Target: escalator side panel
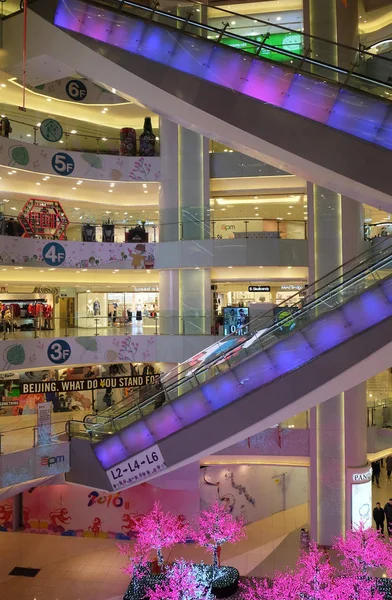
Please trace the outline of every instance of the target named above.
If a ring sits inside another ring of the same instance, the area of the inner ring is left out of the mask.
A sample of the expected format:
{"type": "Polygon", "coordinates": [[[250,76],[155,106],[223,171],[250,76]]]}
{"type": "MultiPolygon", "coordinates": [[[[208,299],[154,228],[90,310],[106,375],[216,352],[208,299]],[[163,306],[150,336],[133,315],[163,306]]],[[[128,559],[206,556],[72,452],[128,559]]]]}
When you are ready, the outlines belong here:
{"type": "Polygon", "coordinates": [[[322,123],[326,123],[329,115],[336,101],[339,90],[332,84],[323,81],[313,80],[304,77],[300,74],[296,74],[293,79],[290,87],[282,105],[284,109],[322,123]],[[306,87],[306,94],[304,89],[306,87]]]}
{"type": "MultiPolygon", "coordinates": [[[[383,122],[390,102],[358,92],[342,88],[336,83],[336,100],[326,111],[318,102],[318,96],[314,95],[314,79],[311,75],[295,74],[295,71],[258,58],[254,58],[225,45],[215,45],[209,40],[195,35],[191,36],[179,30],[164,27],[151,21],[144,21],[129,15],[126,22],[122,21],[120,27],[113,27],[113,23],[118,17],[105,8],[90,7],[88,15],[70,24],[69,12],[79,13],[83,4],[80,0],[59,0],[55,21],[55,25],[72,30],[105,43],[122,48],[133,53],[219,85],[284,108],[288,110],[292,109],[299,114],[368,141],[381,142],[387,134],[378,138],[377,133],[383,122]],[[271,71],[275,72],[274,80],[286,84],[273,94],[268,90],[271,86],[271,71]],[[117,29],[124,29],[122,43],[117,34],[117,29]],[[129,34],[128,42],[124,42],[125,29],[129,34]],[[288,93],[292,99],[286,103],[288,93]],[[65,20],[64,11],[68,14],[65,20]],[[302,85],[296,84],[299,79],[302,85]]],[[[387,138],[385,143],[392,141],[387,138]]]]}

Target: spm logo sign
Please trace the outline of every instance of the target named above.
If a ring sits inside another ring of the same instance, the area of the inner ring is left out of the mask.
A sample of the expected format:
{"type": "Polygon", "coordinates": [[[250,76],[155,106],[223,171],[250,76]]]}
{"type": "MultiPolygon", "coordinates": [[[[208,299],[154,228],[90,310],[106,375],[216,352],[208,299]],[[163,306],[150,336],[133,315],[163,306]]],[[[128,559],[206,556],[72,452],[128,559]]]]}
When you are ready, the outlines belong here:
{"type": "Polygon", "coordinates": [[[65,458],[63,454],[55,457],[42,457],[41,462],[41,466],[46,467],[50,467],[56,464],[63,463],[65,462],[65,458]]]}

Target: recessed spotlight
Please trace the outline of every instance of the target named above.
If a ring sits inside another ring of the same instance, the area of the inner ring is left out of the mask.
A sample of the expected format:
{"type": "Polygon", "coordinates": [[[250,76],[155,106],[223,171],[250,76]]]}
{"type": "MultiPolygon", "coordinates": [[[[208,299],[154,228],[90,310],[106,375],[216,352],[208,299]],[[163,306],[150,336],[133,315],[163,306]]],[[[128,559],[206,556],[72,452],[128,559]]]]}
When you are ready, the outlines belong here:
{"type": "Polygon", "coordinates": [[[26,134],[26,137],[32,137],[31,134],[26,134]]]}
{"type": "Polygon", "coordinates": [[[76,187],[72,187],[72,190],[76,190],[77,188],[76,187]]]}
{"type": "Polygon", "coordinates": [[[41,126],[41,122],[38,122],[37,125],[37,127],[40,127],[41,126]]]}
{"type": "Polygon", "coordinates": [[[50,102],[51,102],[51,98],[47,98],[47,101],[50,102]]]}
{"type": "Polygon", "coordinates": [[[7,87],[6,86],[6,84],[2,83],[1,86],[3,88],[7,87]]]}
{"type": "Polygon", "coordinates": [[[256,213],[255,216],[258,217],[259,215],[259,213],[256,213]]]}
{"type": "Polygon", "coordinates": [[[62,140],[61,140],[58,142],[62,144],[65,142],[62,140]]]}
{"type": "Polygon", "coordinates": [[[276,19],[277,21],[281,21],[281,17],[279,15],[276,19]]]}
{"type": "Polygon", "coordinates": [[[229,270],[230,269],[234,268],[232,266],[228,266],[229,270]]]}
{"type": "Polygon", "coordinates": [[[100,138],[103,140],[101,141],[107,141],[107,138],[105,137],[100,138]]]}
{"type": "Polygon", "coordinates": [[[73,134],[77,134],[77,130],[73,129],[73,131],[72,129],[70,133],[73,134]]]}
{"type": "Polygon", "coordinates": [[[77,182],[77,185],[81,185],[83,182],[84,181],[80,180],[77,182]]]}
{"type": "Polygon", "coordinates": [[[112,188],[115,187],[115,183],[110,183],[110,187],[112,188]]]}
{"type": "Polygon", "coordinates": [[[54,268],[49,268],[48,271],[53,271],[56,269],[54,268]]]}
{"type": "Polygon", "coordinates": [[[18,172],[15,170],[10,171],[13,173],[11,174],[15,174],[18,172]]]}
{"type": "Polygon", "coordinates": [[[235,25],[236,23],[236,21],[231,21],[231,25],[235,25]]]}
{"type": "Polygon", "coordinates": [[[14,211],[18,210],[17,209],[16,207],[11,207],[10,209],[14,211]]]}
{"type": "Polygon", "coordinates": [[[114,191],[111,189],[109,189],[108,192],[111,193],[114,191]]]}
{"type": "Polygon", "coordinates": [[[147,194],[148,194],[148,190],[144,190],[144,193],[147,194]]]}
{"type": "Polygon", "coordinates": [[[36,185],[39,186],[42,184],[40,182],[36,182],[36,185]]]}
{"type": "Polygon", "coordinates": [[[293,267],[291,266],[286,267],[289,269],[290,269],[293,267]]]}
{"type": "Polygon", "coordinates": [[[74,209],[75,211],[79,211],[81,209],[79,207],[75,207],[74,209]]]}
{"type": "Polygon", "coordinates": [[[264,266],[259,266],[260,269],[264,268],[262,267],[264,266]]]}
{"type": "Polygon", "coordinates": [[[82,273],[83,272],[87,271],[86,267],[85,269],[82,269],[82,273]]]}
{"type": "Polygon", "coordinates": [[[290,215],[293,213],[289,212],[286,214],[290,215]]]}
{"type": "Polygon", "coordinates": [[[145,183],[143,183],[142,186],[143,188],[147,188],[147,184],[145,183]]]}
{"type": "Polygon", "coordinates": [[[89,293],[92,291],[89,289],[87,289],[86,292],[89,293]]]}

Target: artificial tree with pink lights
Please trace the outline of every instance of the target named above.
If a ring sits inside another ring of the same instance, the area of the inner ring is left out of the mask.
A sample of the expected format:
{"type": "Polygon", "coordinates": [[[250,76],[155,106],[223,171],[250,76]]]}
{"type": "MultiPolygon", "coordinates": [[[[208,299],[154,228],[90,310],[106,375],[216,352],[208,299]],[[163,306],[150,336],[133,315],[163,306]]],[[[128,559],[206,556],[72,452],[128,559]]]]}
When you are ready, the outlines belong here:
{"type": "Polygon", "coordinates": [[[219,561],[218,556],[219,548],[225,543],[234,543],[245,537],[244,524],[242,519],[237,519],[232,516],[225,507],[217,502],[215,502],[207,509],[200,512],[198,520],[198,529],[194,534],[199,545],[204,547],[213,554],[213,570],[217,569],[219,561]]]}
{"type": "Polygon", "coordinates": [[[140,550],[141,554],[148,555],[150,550],[156,550],[158,564],[160,567],[164,564],[163,548],[170,548],[176,544],[183,543],[186,541],[189,530],[187,523],[183,520],[169,512],[164,512],[160,503],[155,502],[151,511],[145,515],[139,518],[135,525],[135,529],[137,541],[137,545],[140,550]]]}
{"type": "Polygon", "coordinates": [[[242,585],[243,600],[384,600],[384,594],[378,589],[379,584],[371,575],[371,570],[379,568],[384,569],[389,573],[392,568],[392,545],[390,541],[382,538],[378,532],[371,528],[366,529],[362,526],[357,529],[349,531],[335,540],[333,548],[340,558],[340,568],[336,569],[330,565],[328,554],[318,548],[316,544],[312,541],[308,552],[302,552],[293,571],[275,574],[273,580],[250,580],[242,585]]]}
{"type": "Polygon", "coordinates": [[[148,590],[148,596],[149,600],[195,600],[199,599],[208,600],[213,600],[213,596],[210,589],[210,583],[207,578],[205,572],[192,562],[188,562],[183,559],[180,559],[170,566],[166,566],[166,577],[162,582],[155,585],[155,587],[148,590]]]}

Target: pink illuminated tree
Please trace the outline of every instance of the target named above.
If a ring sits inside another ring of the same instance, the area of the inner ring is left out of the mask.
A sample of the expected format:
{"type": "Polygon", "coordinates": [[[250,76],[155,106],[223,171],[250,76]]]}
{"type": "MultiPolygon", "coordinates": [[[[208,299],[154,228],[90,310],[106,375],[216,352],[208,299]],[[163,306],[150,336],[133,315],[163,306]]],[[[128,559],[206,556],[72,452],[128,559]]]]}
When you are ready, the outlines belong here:
{"type": "Polygon", "coordinates": [[[205,576],[205,569],[197,570],[196,565],[181,559],[172,565],[166,567],[166,577],[164,581],[148,591],[148,596],[149,600],[194,600],[198,599],[209,600],[213,600],[209,585],[205,576]]]}
{"type": "Polygon", "coordinates": [[[117,544],[117,547],[121,555],[126,556],[128,560],[126,566],[122,568],[122,572],[130,577],[133,582],[135,590],[138,590],[140,582],[149,569],[148,558],[142,549],[135,543],[132,553],[129,544],[117,544]]]}
{"type": "Polygon", "coordinates": [[[356,576],[366,576],[369,570],[379,568],[386,569],[389,576],[392,572],[392,546],[391,541],[382,537],[379,532],[372,528],[365,529],[363,525],[357,528],[347,531],[345,537],[341,536],[334,541],[333,547],[341,558],[341,563],[343,568],[347,575],[356,576]]]}
{"type": "Polygon", "coordinates": [[[237,519],[232,516],[223,505],[215,502],[206,510],[200,512],[198,520],[198,530],[195,534],[198,544],[204,547],[213,554],[213,569],[218,569],[218,550],[225,542],[234,543],[245,537],[244,524],[242,519],[237,519]]]}
{"type": "Polygon", "coordinates": [[[376,589],[375,581],[367,577],[357,575],[355,576],[349,576],[337,577],[334,581],[331,591],[330,600],[385,600],[384,595],[376,589]]]}
{"type": "Polygon", "coordinates": [[[155,550],[157,554],[158,565],[162,566],[164,561],[162,552],[163,548],[169,548],[178,543],[185,543],[189,530],[187,523],[180,519],[175,515],[169,512],[163,512],[160,502],[155,502],[151,511],[139,518],[134,527],[137,539],[137,544],[143,554],[148,555],[150,550],[155,550]]]}

